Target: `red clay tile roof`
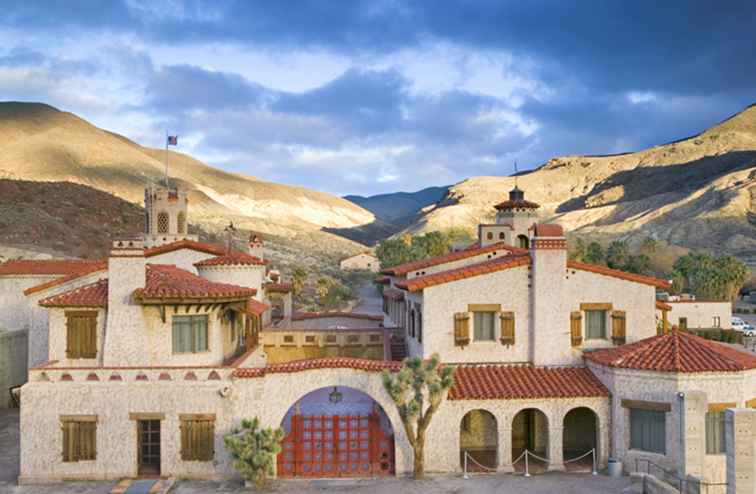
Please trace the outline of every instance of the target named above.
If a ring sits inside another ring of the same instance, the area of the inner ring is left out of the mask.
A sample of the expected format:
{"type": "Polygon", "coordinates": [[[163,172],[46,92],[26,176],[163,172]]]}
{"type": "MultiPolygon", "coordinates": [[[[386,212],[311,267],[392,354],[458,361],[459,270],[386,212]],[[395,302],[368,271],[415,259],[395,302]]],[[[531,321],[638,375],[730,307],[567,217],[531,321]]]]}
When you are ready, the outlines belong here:
{"type": "Polygon", "coordinates": [[[250,298],[247,303],[245,311],[246,313],[254,315],[261,315],[265,312],[271,308],[269,305],[251,298],[250,298]]]}
{"type": "Polygon", "coordinates": [[[523,200],[506,200],[502,202],[495,205],[494,208],[498,210],[504,210],[516,208],[521,208],[536,209],[540,207],[540,205],[536,203],[522,199],[523,200]]]}
{"type": "Polygon", "coordinates": [[[756,355],[719,343],[707,340],[683,331],[673,330],[666,334],[652,337],[633,343],[616,347],[583,353],[584,359],[606,366],[619,368],[665,372],[693,373],[698,372],[735,372],[756,368],[756,355]]]}
{"type": "Polygon", "coordinates": [[[667,311],[672,310],[672,306],[668,304],[663,301],[657,300],[655,304],[656,305],[656,309],[664,311],[667,311]]]}
{"type": "Polygon", "coordinates": [[[608,267],[585,263],[572,260],[567,260],[567,268],[586,271],[639,283],[654,286],[658,288],[668,288],[672,285],[668,281],[656,278],[609,268],[608,267]]]}
{"type": "Polygon", "coordinates": [[[244,378],[264,377],[266,374],[299,372],[316,369],[325,369],[346,368],[374,372],[379,372],[385,369],[394,371],[399,370],[402,366],[402,362],[373,360],[356,358],[342,357],[329,357],[325,358],[312,359],[265,365],[265,367],[249,368],[237,368],[232,374],[233,377],[244,378]]]}
{"type": "Polygon", "coordinates": [[[276,293],[288,293],[292,291],[292,287],[291,283],[286,283],[280,282],[278,283],[270,282],[263,284],[263,288],[265,292],[276,293]]]}
{"type": "Polygon", "coordinates": [[[226,253],[226,249],[222,246],[185,239],[155,247],[145,249],[145,257],[150,257],[186,248],[213,255],[220,256],[226,253]]]}
{"type": "Polygon", "coordinates": [[[454,374],[455,383],[448,395],[449,400],[482,399],[522,399],[600,397],[609,396],[609,392],[589,369],[582,367],[535,367],[527,365],[459,365],[454,374]]]}
{"type": "Polygon", "coordinates": [[[377,278],[374,281],[375,284],[381,284],[383,285],[388,284],[390,283],[390,279],[388,276],[385,276],[377,278]]]}
{"type": "Polygon", "coordinates": [[[99,271],[105,271],[107,268],[107,261],[104,260],[92,262],[86,269],[83,269],[79,272],[68,275],[37,285],[36,285],[24,290],[24,294],[27,295],[55,287],[99,271]]]}
{"type": "MultiPolygon", "coordinates": [[[[465,365],[457,367],[454,375],[455,383],[449,393],[449,400],[482,399],[527,399],[550,398],[600,397],[609,396],[609,392],[589,370],[583,367],[555,368],[503,365],[465,365]]],[[[343,368],[373,372],[380,372],[384,370],[397,371],[401,369],[403,363],[394,361],[384,361],[342,357],[330,357],[273,364],[255,368],[237,368],[231,376],[239,378],[252,378],[263,377],[268,374],[301,372],[310,370],[343,368]]]]}
{"type": "Polygon", "coordinates": [[[263,265],[267,264],[267,261],[255,256],[245,253],[237,251],[229,252],[222,255],[200,261],[194,264],[195,267],[208,267],[215,266],[238,265],[263,265]]]}
{"type": "Polygon", "coordinates": [[[410,262],[382,270],[382,274],[395,275],[402,275],[424,268],[435,266],[484,254],[491,252],[504,250],[514,254],[519,253],[526,253],[528,250],[508,245],[502,242],[500,242],[484,247],[470,248],[445,254],[427,259],[410,262]]]}
{"type": "Polygon", "coordinates": [[[314,319],[334,317],[350,318],[357,319],[379,321],[383,321],[383,316],[379,315],[347,312],[298,312],[292,315],[292,320],[296,321],[314,319]]]}
{"type": "Polygon", "coordinates": [[[564,237],[564,232],[563,228],[559,225],[555,224],[534,224],[532,228],[534,231],[536,237],[564,237]]]}
{"type": "Polygon", "coordinates": [[[100,260],[83,260],[79,259],[63,260],[48,259],[50,260],[10,260],[0,264],[0,276],[5,275],[68,275],[77,274],[91,270],[93,265],[99,265],[104,261],[100,260]]]}
{"type": "Polygon", "coordinates": [[[46,307],[106,307],[108,299],[108,281],[105,279],[47,298],[39,301],[39,305],[46,307]]]}
{"type": "Polygon", "coordinates": [[[217,298],[242,299],[256,295],[256,290],[235,285],[213,282],[172,265],[147,264],[146,287],[134,290],[134,299],[141,301],[152,299],[198,299],[217,298]]]}
{"type": "Polygon", "coordinates": [[[404,293],[400,290],[399,290],[392,288],[388,288],[390,289],[385,289],[383,292],[383,297],[386,298],[393,300],[403,300],[404,298],[404,293]]]}
{"type": "Polygon", "coordinates": [[[405,289],[411,292],[416,292],[428,287],[459,280],[481,275],[513,268],[529,265],[531,261],[529,254],[521,254],[511,255],[504,256],[462,267],[401,281],[395,284],[398,288],[405,289]]]}

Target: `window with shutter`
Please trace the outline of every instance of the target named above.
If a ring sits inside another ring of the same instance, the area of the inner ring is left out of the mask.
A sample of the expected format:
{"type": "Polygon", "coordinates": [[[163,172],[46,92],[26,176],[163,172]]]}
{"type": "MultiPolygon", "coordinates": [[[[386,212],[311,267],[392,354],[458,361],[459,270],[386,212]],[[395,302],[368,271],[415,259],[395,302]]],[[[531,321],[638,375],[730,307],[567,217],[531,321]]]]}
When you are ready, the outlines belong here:
{"type": "Polygon", "coordinates": [[[61,417],[62,441],[62,456],[63,462],[91,461],[96,459],[96,434],[97,416],[91,416],[83,415],[81,416],[67,416],[61,417]]]}
{"type": "Polygon", "coordinates": [[[199,315],[197,316],[173,316],[172,323],[173,353],[193,353],[208,351],[208,315],[199,315]]]}
{"type": "Polygon", "coordinates": [[[625,344],[626,340],[626,316],[625,311],[620,311],[616,310],[612,312],[612,340],[615,345],[621,345],[625,344]]]}
{"type": "Polygon", "coordinates": [[[638,450],[662,454],[666,454],[666,417],[665,412],[661,411],[630,408],[630,448],[638,450]]]}
{"type": "Polygon", "coordinates": [[[500,315],[500,331],[501,329],[500,340],[501,344],[506,345],[515,345],[515,321],[514,312],[502,312],[500,315]]]}
{"type": "Polygon", "coordinates": [[[82,358],[96,358],[97,352],[97,311],[68,311],[65,313],[66,319],[66,356],[71,359],[82,358]]]}
{"type": "Polygon", "coordinates": [[[185,461],[212,461],[214,458],[214,430],[215,416],[212,414],[181,414],[180,419],[181,441],[181,458],[185,461]]]}
{"type": "Polygon", "coordinates": [[[573,347],[580,346],[582,343],[582,313],[578,311],[571,312],[571,342],[573,347]]]}
{"type": "Polygon", "coordinates": [[[456,346],[464,346],[468,345],[470,341],[469,330],[469,313],[466,312],[462,313],[456,313],[454,317],[454,337],[456,346]]]}

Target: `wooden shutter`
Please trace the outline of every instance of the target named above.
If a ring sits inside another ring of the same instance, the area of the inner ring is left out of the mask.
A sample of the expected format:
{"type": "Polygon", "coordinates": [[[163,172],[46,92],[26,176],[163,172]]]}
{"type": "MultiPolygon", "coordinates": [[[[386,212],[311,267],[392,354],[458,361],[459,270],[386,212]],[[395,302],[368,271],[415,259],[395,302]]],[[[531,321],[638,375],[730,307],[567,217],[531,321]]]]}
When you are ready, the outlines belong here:
{"type": "Polygon", "coordinates": [[[181,418],[181,458],[185,461],[212,461],[214,457],[214,415],[198,415],[194,418],[190,415],[181,418]]]}
{"type": "Polygon", "coordinates": [[[612,340],[615,345],[621,345],[625,344],[626,340],[626,315],[625,311],[616,310],[612,312],[612,340]]]}
{"type": "Polygon", "coordinates": [[[62,443],[62,458],[63,462],[70,462],[77,461],[75,458],[75,428],[76,422],[64,421],[61,425],[63,434],[62,443]]]}
{"type": "Polygon", "coordinates": [[[465,346],[470,343],[469,326],[469,321],[470,317],[468,312],[454,314],[454,340],[456,346],[465,346]]]}
{"type": "Polygon", "coordinates": [[[746,403],[746,407],[749,408],[756,408],[756,398],[755,398],[748,400],[746,403]]]}
{"type": "Polygon", "coordinates": [[[63,462],[74,462],[92,460],[96,460],[96,417],[92,416],[75,417],[61,420],[62,438],[62,452],[63,462]]]}
{"type": "Polygon", "coordinates": [[[97,354],[96,339],[97,341],[97,312],[91,311],[76,311],[74,312],[66,312],[66,322],[67,332],[66,341],[67,345],[66,350],[66,354],[67,358],[96,358],[97,354]]]}
{"type": "Polygon", "coordinates": [[[575,311],[571,313],[571,343],[573,347],[582,345],[582,313],[579,311],[575,311]]]}
{"type": "Polygon", "coordinates": [[[515,319],[514,312],[509,311],[500,313],[500,342],[504,345],[515,345],[515,319]]]}

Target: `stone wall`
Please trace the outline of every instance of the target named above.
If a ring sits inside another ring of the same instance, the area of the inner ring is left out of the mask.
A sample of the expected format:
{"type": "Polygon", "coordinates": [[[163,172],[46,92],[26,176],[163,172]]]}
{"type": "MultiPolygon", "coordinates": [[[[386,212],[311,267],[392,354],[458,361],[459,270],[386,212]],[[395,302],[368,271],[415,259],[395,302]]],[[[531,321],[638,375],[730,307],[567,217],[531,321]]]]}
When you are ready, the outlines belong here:
{"type": "Polygon", "coordinates": [[[24,384],[27,379],[28,331],[23,329],[12,331],[8,331],[0,329],[0,408],[6,408],[12,405],[8,390],[11,387],[24,384]]]}

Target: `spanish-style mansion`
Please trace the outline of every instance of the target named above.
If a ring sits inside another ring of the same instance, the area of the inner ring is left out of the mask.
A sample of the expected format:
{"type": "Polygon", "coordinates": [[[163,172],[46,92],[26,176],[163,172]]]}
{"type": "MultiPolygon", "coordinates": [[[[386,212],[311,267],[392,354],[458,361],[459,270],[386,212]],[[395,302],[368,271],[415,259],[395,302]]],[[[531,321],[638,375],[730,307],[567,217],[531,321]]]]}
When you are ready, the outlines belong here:
{"type": "Polygon", "coordinates": [[[569,260],[561,226],[537,223],[535,205],[516,187],[497,208],[496,224],[479,225],[479,241],[470,247],[434,258],[384,269],[378,281],[384,300],[384,317],[346,313],[300,313],[293,310],[290,286],[267,266],[261,236],[251,236],[247,250],[201,243],[187,234],[187,196],[180,190],[153,187],[146,191],[147,231],[142,237],[114,240],[109,258],[101,261],[10,261],[0,266],[3,317],[29,329],[29,377],[21,392],[21,482],[114,478],[153,475],[211,479],[236,476],[222,440],[244,418],[259,417],[265,426],[284,426],[287,435],[277,465],[278,477],[308,477],[399,475],[412,471],[412,452],[394,404],[382,386],[381,371],[399,369],[403,357],[439,355],[444,364],[456,366],[455,383],[431,424],[425,445],[427,472],[462,472],[464,453],[481,465],[502,472],[522,470],[521,453],[526,450],[547,460],[530,465],[541,470],[590,469],[590,461],[569,462],[595,448],[600,467],[612,456],[633,472],[640,458],[710,483],[727,482],[728,449],[736,460],[737,484],[753,486],[755,414],[743,409],[756,406],[756,355],[678,331],[669,320],[671,305],[657,301],[657,291],[668,288],[667,281],[569,260]]]}

